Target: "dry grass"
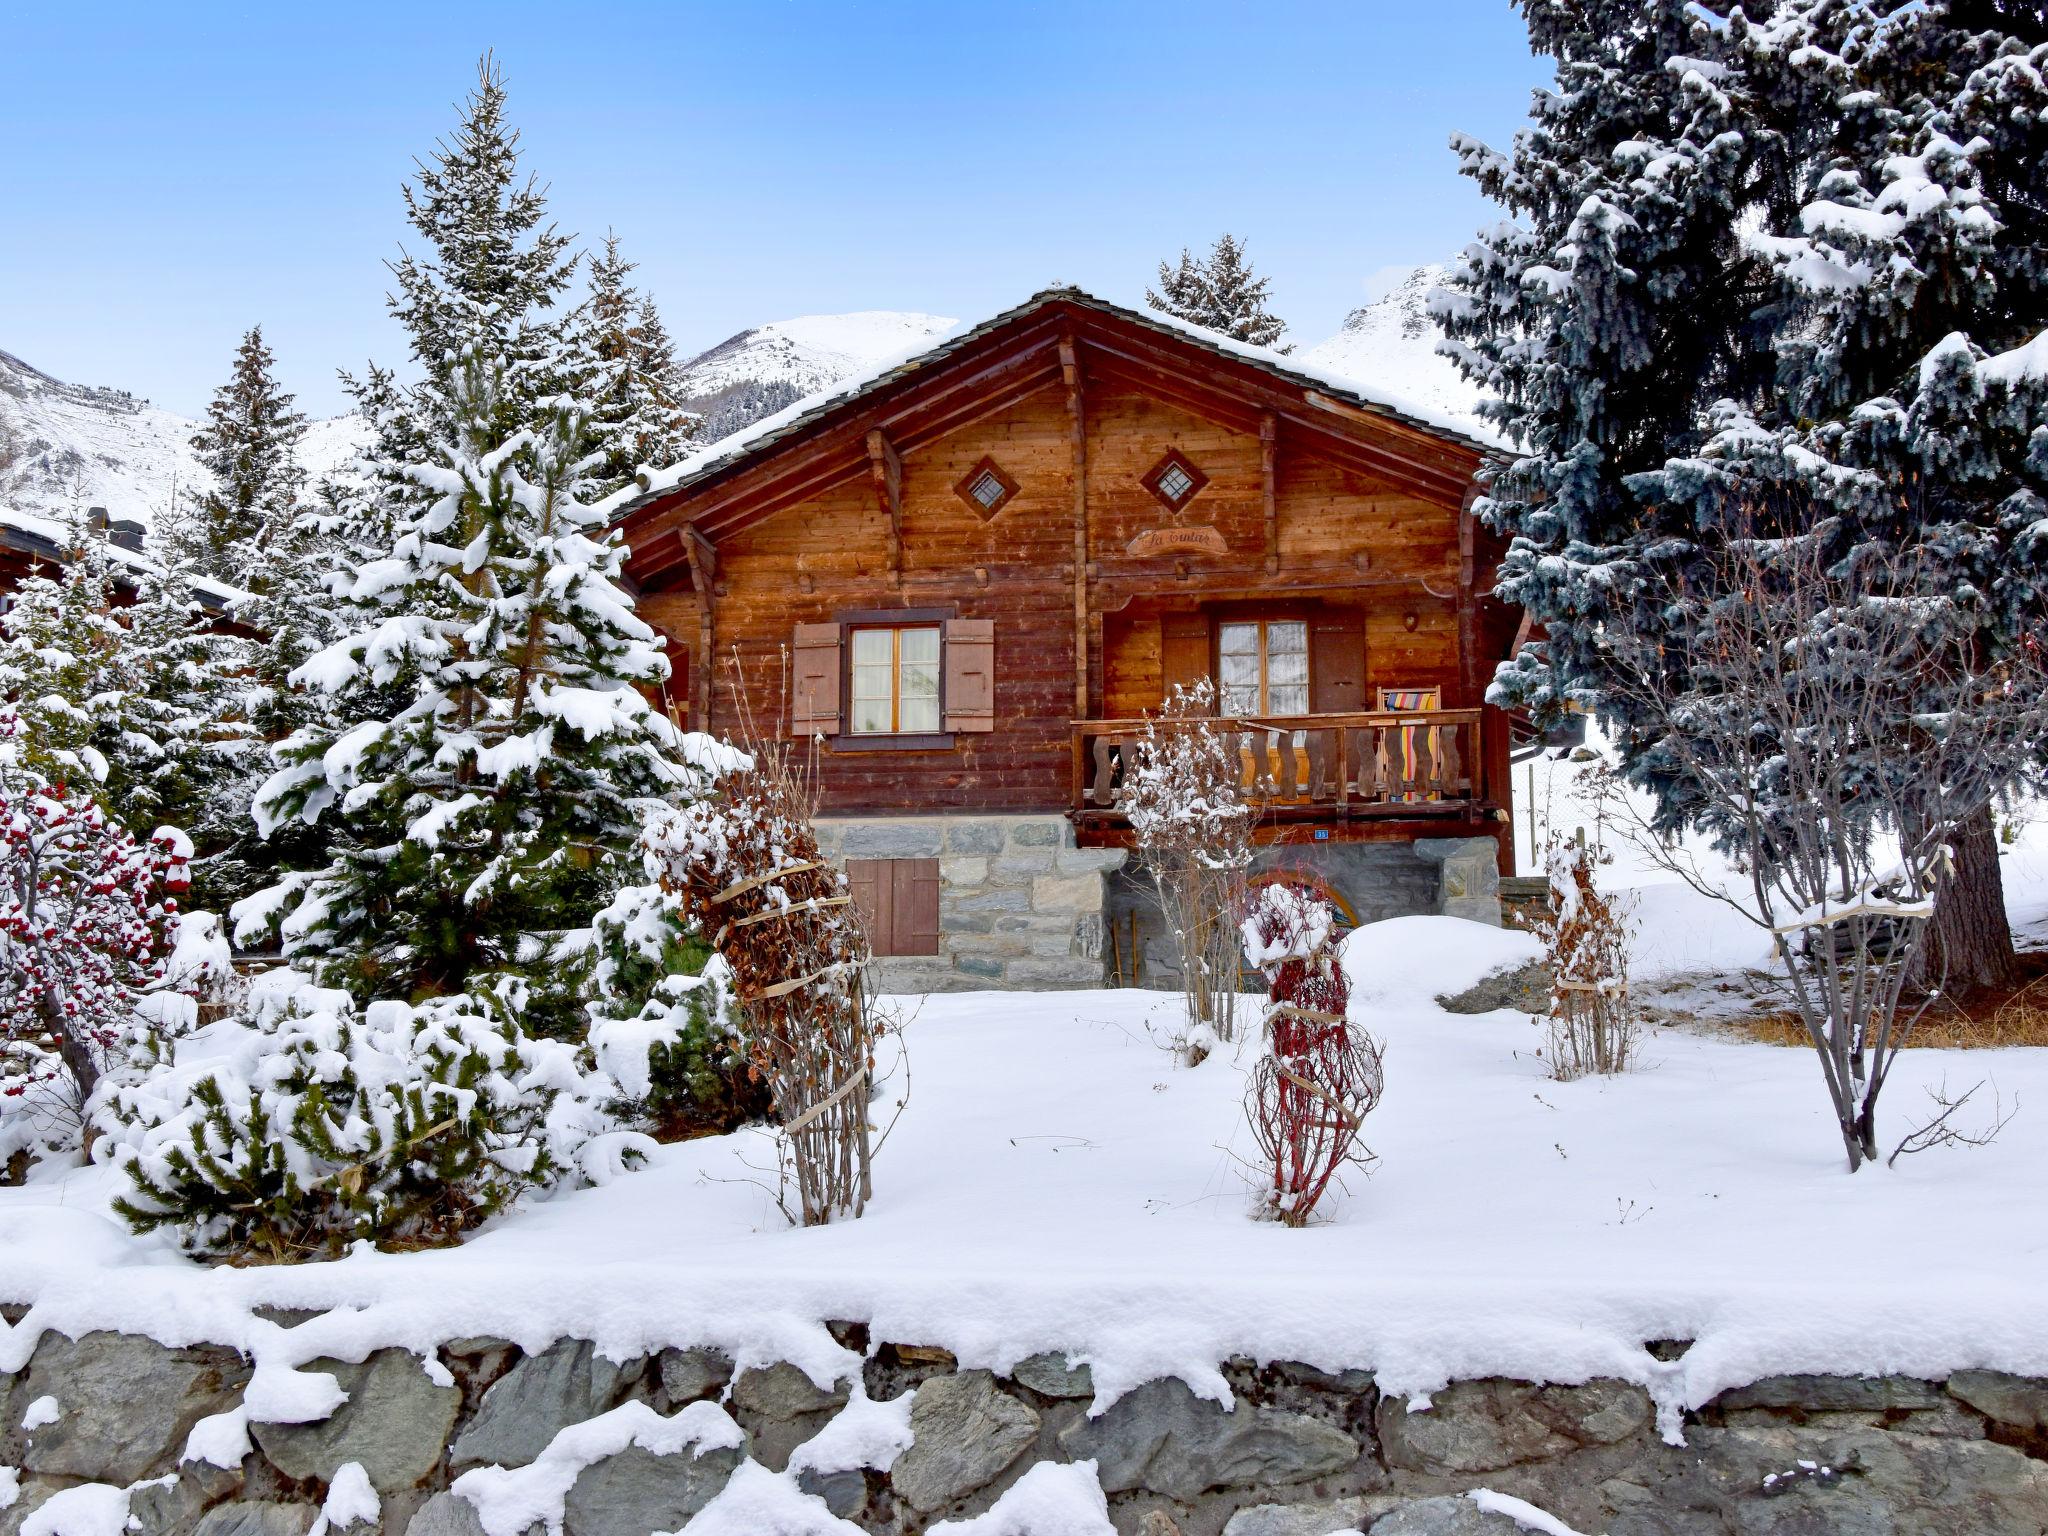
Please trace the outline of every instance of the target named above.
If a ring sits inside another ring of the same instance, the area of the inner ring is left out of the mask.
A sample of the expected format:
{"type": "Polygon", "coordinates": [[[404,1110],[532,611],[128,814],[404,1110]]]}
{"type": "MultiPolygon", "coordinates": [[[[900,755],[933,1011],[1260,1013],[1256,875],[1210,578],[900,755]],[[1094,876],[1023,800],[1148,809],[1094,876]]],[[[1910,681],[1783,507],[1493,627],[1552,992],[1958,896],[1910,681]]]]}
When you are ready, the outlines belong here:
{"type": "MultiPolygon", "coordinates": [[[[1977,1049],[2048,1046],[2048,970],[2041,955],[2022,955],[2023,979],[2015,986],[1962,1000],[1941,999],[1921,1018],[1906,1048],[1977,1049]]],[[[1811,1043],[1795,1012],[1776,1011],[1730,1022],[1744,1037],[1769,1045],[1809,1048],[1811,1043]]]]}

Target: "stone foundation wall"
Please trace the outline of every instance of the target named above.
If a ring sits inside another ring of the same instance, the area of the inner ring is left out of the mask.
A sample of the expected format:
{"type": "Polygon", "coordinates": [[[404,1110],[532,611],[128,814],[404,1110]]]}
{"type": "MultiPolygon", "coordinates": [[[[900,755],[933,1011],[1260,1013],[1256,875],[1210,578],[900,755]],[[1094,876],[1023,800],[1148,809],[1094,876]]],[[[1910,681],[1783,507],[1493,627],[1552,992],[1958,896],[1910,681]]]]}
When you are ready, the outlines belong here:
{"type": "Polygon", "coordinates": [[[53,1497],[74,1489],[69,1508],[125,1496],[131,1529],[149,1536],[308,1536],[339,1469],[356,1464],[379,1495],[378,1519],[334,1528],[334,1536],[480,1536],[476,1508],[449,1484],[472,1467],[530,1465],[564,1429],[624,1408],[650,1426],[697,1403],[722,1402],[745,1437],[736,1447],[658,1453],[638,1445],[579,1461],[563,1498],[564,1536],[640,1536],[682,1528],[746,1459],[778,1472],[860,1392],[876,1402],[908,1402],[909,1441],[888,1466],[800,1472],[798,1484],[863,1531],[905,1536],[988,1508],[1034,1464],[1092,1460],[1122,1536],[1320,1536],[1346,1529],[1386,1536],[1521,1536],[1513,1522],[1464,1497],[1478,1487],[1527,1500],[1581,1531],[1616,1536],[1741,1536],[1768,1532],[2011,1536],[2048,1527],[2048,1381],[1970,1370],[1944,1379],[1777,1376],[1728,1393],[1684,1419],[1682,1447],[1660,1439],[1650,1397],[1619,1380],[1560,1386],[1501,1380],[1457,1382],[1423,1405],[1379,1393],[1371,1373],[1233,1360],[1223,1370],[1237,1401],[1229,1411],[1169,1379],[1138,1388],[1092,1419],[1089,1371],[1035,1355],[1003,1374],[960,1368],[946,1350],[871,1342],[863,1326],[839,1324],[834,1335],[866,1358],[859,1374],[821,1388],[789,1364],[735,1373],[731,1360],[708,1350],[670,1350],[615,1363],[573,1339],[532,1354],[489,1337],[451,1341],[428,1358],[389,1348],[358,1362],[324,1361],[349,1398],[318,1424],[252,1424],[247,1452],[228,1468],[180,1459],[196,1426],[239,1409],[251,1369],[232,1349],[171,1349],[125,1334],[43,1335],[25,1370],[0,1382],[0,1536],[18,1536],[53,1497]]]}
{"type": "Polygon", "coordinates": [[[823,818],[817,823],[820,844],[834,858],[938,858],[940,878],[940,953],[934,957],[883,956],[876,963],[877,982],[886,992],[917,993],[988,989],[1040,990],[1100,986],[1104,981],[1104,874],[1125,862],[1125,851],[1077,849],[1072,825],[1062,816],[950,816],[915,818],[823,818]]]}
{"type": "MultiPolygon", "coordinates": [[[[1360,924],[1411,915],[1453,915],[1500,926],[1501,919],[1496,843],[1489,837],[1369,843],[1317,843],[1260,847],[1253,866],[1253,878],[1278,870],[1301,871],[1323,881],[1348,904],[1360,924]]],[[[1178,986],[1178,954],[1168,935],[1144,869],[1136,857],[1109,877],[1104,918],[1111,932],[1107,944],[1111,981],[1168,989],[1178,986]]]]}

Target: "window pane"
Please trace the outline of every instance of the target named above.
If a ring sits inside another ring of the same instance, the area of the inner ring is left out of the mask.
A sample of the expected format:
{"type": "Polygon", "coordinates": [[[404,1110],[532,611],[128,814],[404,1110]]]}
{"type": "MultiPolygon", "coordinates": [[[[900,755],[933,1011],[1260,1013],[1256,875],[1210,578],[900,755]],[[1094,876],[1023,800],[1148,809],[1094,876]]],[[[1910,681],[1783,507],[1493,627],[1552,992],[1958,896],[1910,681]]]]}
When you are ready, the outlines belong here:
{"type": "Polygon", "coordinates": [[[905,663],[901,679],[900,696],[905,703],[914,698],[938,698],[938,673],[935,665],[905,663]]]}
{"type": "Polygon", "coordinates": [[[899,712],[899,730],[908,733],[935,733],[941,728],[938,701],[935,690],[930,696],[913,697],[906,693],[899,712]]]}
{"type": "Polygon", "coordinates": [[[1003,484],[992,474],[984,474],[972,486],[970,494],[984,507],[990,507],[1002,499],[1004,492],[1003,484]]]}
{"type": "Polygon", "coordinates": [[[913,661],[935,664],[939,657],[940,631],[935,628],[907,628],[899,632],[902,658],[907,663],[913,661]]]}
{"type": "Polygon", "coordinates": [[[858,699],[869,699],[878,698],[886,701],[890,697],[893,669],[886,661],[878,664],[857,663],[853,669],[852,680],[853,696],[858,699]]]}
{"type": "Polygon", "coordinates": [[[1269,713],[1276,715],[1295,715],[1308,713],[1308,691],[1306,683],[1295,685],[1274,685],[1269,687],[1269,713]]]}
{"type": "Polygon", "coordinates": [[[1273,622],[1267,626],[1267,646],[1269,655],[1290,654],[1306,655],[1307,647],[1306,624],[1300,621],[1273,622]]]}
{"type": "Polygon", "coordinates": [[[1219,632],[1219,650],[1224,655],[1257,655],[1259,625],[1252,623],[1228,623],[1221,626],[1219,632]]]}
{"type": "Polygon", "coordinates": [[[1250,687],[1255,690],[1259,681],[1257,658],[1255,654],[1249,655],[1226,653],[1219,657],[1219,681],[1225,688],[1236,687],[1250,687]]]}
{"type": "Polygon", "coordinates": [[[891,728],[889,699],[885,696],[878,699],[855,698],[852,710],[852,730],[856,733],[887,733],[891,728]]]}
{"type": "Polygon", "coordinates": [[[1222,712],[1227,715],[1259,715],[1259,691],[1256,684],[1237,686],[1226,683],[1221,690],[1222,712]]]}
{"type": "Polygon", "coordinates": [[[1272,686],[1306,684],[1308,676],[1306,655],[1301,653],[1281,653],[1268,650],[1268,683],[1272,686]]]}
{"type": "Polygon", "coordinates": [[[887,664],[891,661],[893,632],[886,629],[860,629],[853,632],[853,660],[857,666],[869,663],[887,664]]]}

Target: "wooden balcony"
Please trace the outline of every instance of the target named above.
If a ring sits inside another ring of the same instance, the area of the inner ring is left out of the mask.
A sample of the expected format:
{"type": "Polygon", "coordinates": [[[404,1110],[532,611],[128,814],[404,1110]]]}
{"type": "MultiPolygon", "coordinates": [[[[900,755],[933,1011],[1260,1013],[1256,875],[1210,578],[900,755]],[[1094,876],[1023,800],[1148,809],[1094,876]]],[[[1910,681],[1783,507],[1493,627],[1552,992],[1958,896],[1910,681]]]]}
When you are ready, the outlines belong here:
{"type": "MultiPolygon", "coordinates": [[[[1241,787],[1267,820],[1304,822],[1470,818],[1490,806],[1481,752],[1481,710],[1468,709],[1410,713],[1384,712],[1218,719],[1213,722],[1241,763],[1241,787]]],[[[1077,823],[1116,824],[1125,820],[1116,803],[1126,761],[1150,723],[1143,719],[1076,721],[1073,727],[1073,816],[1077,823]]]]}

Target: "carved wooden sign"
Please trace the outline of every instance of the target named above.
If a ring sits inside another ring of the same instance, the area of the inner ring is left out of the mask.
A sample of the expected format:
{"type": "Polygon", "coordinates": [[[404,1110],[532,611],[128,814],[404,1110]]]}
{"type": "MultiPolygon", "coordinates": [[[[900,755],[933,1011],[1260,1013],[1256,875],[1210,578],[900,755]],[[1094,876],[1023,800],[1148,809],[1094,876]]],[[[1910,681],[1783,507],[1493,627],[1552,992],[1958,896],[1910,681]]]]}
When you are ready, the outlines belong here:
{"type": "Polygon", "coordinates": [[[1127,544],[1127,553],[1136,557],[1148,557],[1185,554],[1225,555],[1228,551],[1227,543],[1219,530],[1211,526],[1170,526],[1141,532],[1127,544]]]}

